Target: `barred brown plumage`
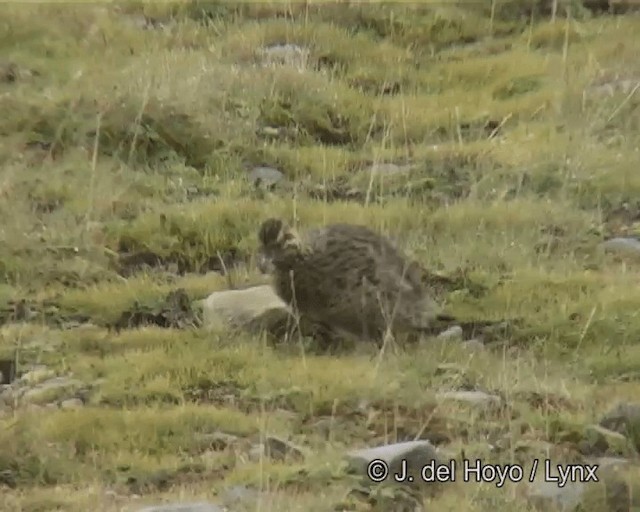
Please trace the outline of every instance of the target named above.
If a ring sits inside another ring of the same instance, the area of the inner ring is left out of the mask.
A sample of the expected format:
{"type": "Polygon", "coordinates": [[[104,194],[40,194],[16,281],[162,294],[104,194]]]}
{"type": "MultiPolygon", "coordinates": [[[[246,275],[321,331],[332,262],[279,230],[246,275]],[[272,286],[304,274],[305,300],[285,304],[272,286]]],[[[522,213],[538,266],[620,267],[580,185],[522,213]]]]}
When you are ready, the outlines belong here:
{"type": "Polygon", "coordinates": [[[438,317],[440,308],[431,295],[428,285],[423,282],[423,269],[417,262],[411,261],[387,238],[364,226],[349,224],[335,224],[311,230],[300,236],[281,219],[270,218],[262,223],[258,234],[263,260],[269,263],[275,291],[282,299],[312,321],[325,324],[363,339],[380,341],[388,327],[394,335],[406,332],[427,330],[438,317]]]}

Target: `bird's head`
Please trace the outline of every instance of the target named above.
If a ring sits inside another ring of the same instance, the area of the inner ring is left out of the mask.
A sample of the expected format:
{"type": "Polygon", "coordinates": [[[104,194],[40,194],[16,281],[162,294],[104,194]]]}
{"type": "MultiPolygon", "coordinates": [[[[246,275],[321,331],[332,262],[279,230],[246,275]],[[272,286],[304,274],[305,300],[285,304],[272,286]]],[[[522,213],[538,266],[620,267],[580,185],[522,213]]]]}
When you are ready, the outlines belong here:
{"type": "Polygon", "coordinates": [[[280,219],[270,218],[263,222],[258,232],[258,237],[260,245],[259,251],[258,266],[261,271],[265,273],[269,273],[273,265],[282,265],[289,261],[300,253],[301,247],[301,242],[296,232],[280,219]]]}

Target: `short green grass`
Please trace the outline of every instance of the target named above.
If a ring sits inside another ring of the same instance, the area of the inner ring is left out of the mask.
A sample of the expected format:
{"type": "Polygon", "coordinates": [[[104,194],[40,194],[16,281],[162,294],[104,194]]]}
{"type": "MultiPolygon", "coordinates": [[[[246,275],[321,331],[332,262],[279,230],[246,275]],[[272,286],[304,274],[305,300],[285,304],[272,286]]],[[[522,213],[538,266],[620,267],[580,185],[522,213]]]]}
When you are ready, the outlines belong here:
{"type": "MultiPolygon", "coordinates": [[[[0,85],[0,307],[22,298],[53,311],[49,316],[79,314],[89,323],[66,331],[53,322],[6,323],[0,327],[0,350],[7,355],[19,346],[21,363],[42,363],[94,386],[89,403],[80,410],[23,409],[0,418],[0,472],[9,471],[15,481],[0,494],[1,509],[23,511],[133,510],[143,502],[213,499],[233,484],[264,489],[258,510],[327,510],[341,502],[352,483],[341,475],[341,455],[347,449],[424,436],[445,441],[446,448],[489,459],[487,444],[507,443],[498,460],[526,462],[545,453],[534,448],[518,460],[517,445],[550,442],[561,452],[616,401],[636,399],[640,392],[638,262],[603,255],[597,246],[605,237],[637,232],[640,152],[640,91],[597,96],[595,86],[617,77],[640,80],[640,18],[632,16],[593,16],[576,2],[561,2],[558,18],[527,14],[526,2],[494,2],[493,8],[461,2],[409,4],[233,3],[175,2],[5,5],[0,26],[0,57],[34,73],[0,85]],[[181,287],[195,300],[215,291],[265,281],[251,265],[225,277],[211,271],[221,260],[251,260],[257,226],[265,216],[283,216],[302,228],[348,219],[399,238],[410,253],[431,270],[451,275],[462,272],[485,289],[478,295],[463,287],[446,296],[446,309],[463,320],[522,319],[515,331],[482,354],[437,341],[377,361],[373,348],[331,356],[301,352],[299,346],[273,347],[259,336],[233,332],[147,328],[113,331],[106,328],[136,303],[150,303],[181,287]],[[480,416],[458,405],[438,404],[435,392],[467,385],[499,394],[510,402],[510,411],[480,416]],[[249,459],[249,448],[267,434],[288,438],[310,451],[305,463],[249,459]],[[307,68],[261,67],[257,48],[282,42],[309,48],[307,68]],[[256,190],[245,178],[247,166],[272,165],[283,172],[288,182],[272,191],[256,190]],[[118,266],[118,256],[146,253],[168,260],[169,272],[118,266]],[[238,447],[214,453],[201,439],[219,431],[239,437],[238,447]],[[374,176],[366,170],[380,161],[415,165],[409,174],[374,176]],[[144,14],[165,25],[145,30],[135,23],[144,14]],[[337,199],[327,191],[356,190],[351,199],[337,199]],[[457,363],[459,373],[437,370],[442,363],[457,363]]],[[[461,484],[432,498],[429,506],[439,510],[527,510],[521,489],[461,484]]]]}

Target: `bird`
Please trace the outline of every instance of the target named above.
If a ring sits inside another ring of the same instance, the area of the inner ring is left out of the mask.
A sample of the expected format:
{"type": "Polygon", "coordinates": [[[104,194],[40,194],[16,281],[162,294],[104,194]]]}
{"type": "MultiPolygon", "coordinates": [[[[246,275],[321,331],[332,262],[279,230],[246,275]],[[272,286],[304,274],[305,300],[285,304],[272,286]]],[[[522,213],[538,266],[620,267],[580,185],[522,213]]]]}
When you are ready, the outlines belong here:
{"type": "Polygon", "coordinates": [[[282,219],[271,217],[262,222],[258,232],[259,246],[259,266],[264,273],[272,274],[272,285],[277,295],[302,317],[334,329],[338,332],[361,339],[380,342],[388,332],[395,337],[402,334],[428,331],[436,320],[447,320],[451,318],[443,314],[424,281],[426,274],[420,264],[408,258],[394,242],[363,225],[343,223],[333,224],[307,231],[301,236],[282,219]]]}

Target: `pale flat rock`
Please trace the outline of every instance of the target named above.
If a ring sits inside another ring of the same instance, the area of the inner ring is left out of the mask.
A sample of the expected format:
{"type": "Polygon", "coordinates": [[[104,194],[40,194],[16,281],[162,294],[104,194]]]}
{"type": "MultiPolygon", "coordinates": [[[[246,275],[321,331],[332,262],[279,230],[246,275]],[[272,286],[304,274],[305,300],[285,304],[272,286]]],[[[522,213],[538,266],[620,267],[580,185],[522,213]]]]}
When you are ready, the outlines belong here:
{"type": "MultiPolygon", "coordinates": [[[[627,511],[636,510],[633,506],[634,497],[628,484],[625,480],[616,470],[615,466],[599,467],[596,471],[597,482],[589,478],[582,482],[579,477],[575,480],[570,479],[563,485],[553,479],[559,478],[556,469],[552,470],[548,480],[542,476],[545,471],[538,471],[538,477],[535,482],[528,484],[527,494],[528,500],[535,510],[539,510],[543,512],[613,511],[627,511]]],[[[557,460],[552,463],[555,468],[557,460]]]]}
{"type": "Polygon", "coordinates": [[[619,433],[624,435],[629,431],[633,431],[640,427],[640,402],[622,402],[617,404],[600,419],[599,425],[605,428],[619,433]]]}
{"type": "Polygon", "coordinates": [[[454,325],[443,331],[437,336],[439,340],[440,339],[445,341],[449,341],[462,340],[463,338],[463,328],[457,325],[454,325]]]}
{"type": "Polygon", "coordinates": [[[62,376],[49,379],[34,387],[25,391],[22,396],[22,402],[27,403],[40,404],[52,401],[74,393],[80,388],[84,386],[84,382],[62,376]]]}
{"type": "Polygon", "coordinates": [[[85,404],[78,398],[69,398],[71,399],[66,399],[62,401],[61,400],[60,407],[62,409],[69,410],[82,408],[85,404]]]}
{"type": "Polygon", "coordinates": [[[407,469],[413,472],[420,469],[423,465],[435,460],[440,463],[440,457],[437,450],[429,441],[419,440],[384,445],[372,448],[367,448],[350,452],[346,456],[347,462],[351,470],[355,473],[363,475],[367,475],[367,467],[372,461],[379,460],[383,461],[388,465],[390,475],[400,472],[402,461],[406,461],[407,469]]]}
{"type": "Polygon", "coordinates": [[[605,252],[629,255],[632,256],[640,256],[640,239],[620,237],[608,240],[602,243],[601,246],[605,252]]]}
{"type": "Polygon", "coordinates": [[[284,175],[280,170],[270,167],[263,167],[255,167],[250,171],[248,176],[250,181],[255,185],[261,184],[267,187],[275,185],[281,181],[284,177],[284,175]]]}
{"type": "Polygon", "coordinates": [[[555,482],[537,481],[528,488],[528,498],[531,504],[538,510],[550,510],[561,512],[573,512],[583,501],[586,488],[586,484],[578,482],[568,482],[565,486],[561,487],[555,482]]]}
{"type": "Polygon", "coordinates": [[[279,65],[290,66],[301,70],[307,67],[310,51],[309,49],[293,44],[276,44],[271,46],[259,48],[257,52],[261,58],[264,65],[271,66],[279,65]]]}
{"type": "Polygon", "coordinates": [[[38,365],[23,375],[20,380],[23,384],[34,386],[43,382],[44,381],[56,377],[56,372],[43,365],[38,365]]]}
{"type": "Polygon", "coordinates": [[[620,457],[608,457],[599,457],[595,459],[592,463],[598,464],[599,468],[603,468],[605,469],[610,468],[614,468],[627,466],[631,464],[631,461],[628,459],[620,457]]]}
{"type": "Polygon", "coordinates": [[[268,329],[287,319],[290,314],[290,309],[278,296],[270,285],[261,285],[239,290],[228,290],[215,292],[202,301],[202,309],[204,325],[210,328],[229,326],[234,327],[246,328],[251,330],[268,329]]]}
{"type": "Polygon", "coordinates": [[[480,391],[449,391],[436,394],[438,399],[444,401],[449,401],[463,403],[474,406],[489,407],[494,406],[498,406],[502,403],[500,397],[480,391]]]}
{"type": "Polygon", "coordinates": [[[400,174],[406,174],[415,169],[415,165],[405,164],[398,164],[390,162],[380,162],[372,165],[365,169],[365,172],[370,173],[374,175],[387,175],[385,176],[400,174]]]}
{"type": "Polygon", "coordinates": [[[486,346],[481,340],[477,339],[472,339],[462,342],[461,345],[462,347],[470,352],[481,352],[486,350],[486,346]]]}
{"type": "Polygon", "coordinates": [[[259,492],[255,489],[239,485],[223,490],[220,497],[226,511],[231,512],[250,510],[255,510],[259,497],[259,492]]]}

